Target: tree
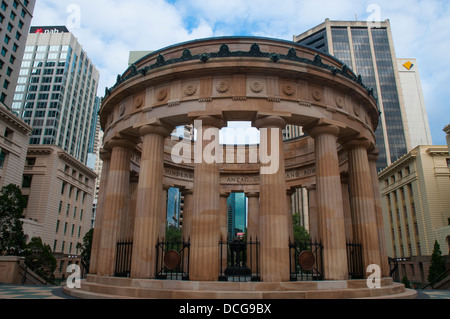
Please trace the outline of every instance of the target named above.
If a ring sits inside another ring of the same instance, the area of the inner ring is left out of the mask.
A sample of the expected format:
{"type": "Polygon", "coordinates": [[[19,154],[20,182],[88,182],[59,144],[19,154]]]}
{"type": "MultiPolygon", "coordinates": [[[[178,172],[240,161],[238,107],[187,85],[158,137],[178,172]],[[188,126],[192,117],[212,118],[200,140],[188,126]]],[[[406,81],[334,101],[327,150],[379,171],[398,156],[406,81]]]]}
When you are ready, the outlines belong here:
{"type": "Polygon", "coordinates": [[[48,278],[54,281],[54,272],[56,268],[57,264],[56,258],[53,255],[51,249],[49,245],[43,243],[41,237],[33,237],[30,242],[26,247],[23,253],[26,261],[34,266],[38,270],[48,278]]]}
{"type": "Polygon", "coordinates": [[[181,229],[168,225],[166,227],[166,236],[165,240],[168,242],[174,242],[181,241],[182,233],[181,229]]]}
{"type": "Polygon", "coordinates": [[[300,225],[300,218],[299,214],[293,214],[293,219],[294,237],[294,241],[299,242],[309,241],[310,240],[310,236],[309,234],[304,227],[300,225]]]}
{"type": "Polygon", "coordinates": [[[411,288],[410,282],[406,275],[407,274],[405,274],[402,279],[402,282],[405,286],[405,288],[411,288]]]}
{"type": "Polygon", "coordinates": [[[77,243],[76,248],[80,250],[81,250],[81,257],[83,260],[87,265],[89,267],[91,253],[93,237],[93,233],[94,229],[92,228],[84,235],[83,240],[83,244],[79,243],[77,243]]]}
{"type": "Polygon", "coordinates": [[[20,218],[23,218],[23,211],[26,206],[26,199],[22,194],[20,188],[16,185],[10,184],[3,187],[0,191],[0,255],[4,254],[9,255],[19,255],[24,248],[26,243],[20,218]]]}
{"type": "Polygon", "coordinates": [[[428,278],[428,282],[432,282],[433,281],[443,273],[446,269],[445,265],[445,261],[440,250],[440,246],[436,239],[435,240],[433,252],[431,258],[431,264],[429,270],[428,278]]]}

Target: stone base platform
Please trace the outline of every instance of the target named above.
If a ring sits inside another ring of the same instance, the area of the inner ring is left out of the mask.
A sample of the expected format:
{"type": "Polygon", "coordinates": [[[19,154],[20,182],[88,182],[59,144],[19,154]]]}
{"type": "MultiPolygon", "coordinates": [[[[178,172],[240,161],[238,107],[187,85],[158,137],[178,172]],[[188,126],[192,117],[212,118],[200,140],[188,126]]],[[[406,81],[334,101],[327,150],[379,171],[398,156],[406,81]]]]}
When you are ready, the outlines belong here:
{"type": "Polygon", "coordinates": [[[126,298],[139,299],[261,299],[336,299],[359,298],[402,299],[413,299],[418,296],[415,290],[405,289],[403,284],[393,282],[391,278],[382,278],[381,283],[381,288],[367,288],[366,280],[322,281],[295,282],[210,282],[140,279],[109,277],[102,277],[94,275],[88,275],[86,279],[82,281],[80,289],[64,287],[64,293],[74,297],[86,299],[122,299],[126,298]]]}

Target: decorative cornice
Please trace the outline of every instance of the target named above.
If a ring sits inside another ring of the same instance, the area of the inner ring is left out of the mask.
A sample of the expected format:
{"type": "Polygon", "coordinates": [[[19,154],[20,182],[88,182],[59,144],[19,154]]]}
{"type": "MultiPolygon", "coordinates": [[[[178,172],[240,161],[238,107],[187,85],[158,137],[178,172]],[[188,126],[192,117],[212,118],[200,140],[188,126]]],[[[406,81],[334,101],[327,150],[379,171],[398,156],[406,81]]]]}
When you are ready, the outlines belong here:
{"type": "Polygon", "coordinates": [[[93,179],[97,179],[97,174],[92,170],[63,150],[57,151],[57,155],[63,160],[75,167],[86,175],[87,175],[93,179]]]}
{"type": "Polygon", "coordinates": [[[189,61],[201,60],[204,64],[212,59],[219,58],[242,57],[260,58],[269,59],[274,63],[281,61],[289,61],[302,63],[322,68],[331,72],[333,76],[340,75],[345,77],[355,82],[365,89],[369,95],[376,99],[373,94],[373,89],[366,86],[363,83],[361,75],[356,76],[345,64],[339,68],[323,63],[321,56],[318,52],[315,56],[313,60],[298,56],[295,48],[291,47],[286,54],[262,52],[258,43],[253,43],[249,51],[230,51],[228,44],[222,44],[217,52],[196,54],[194,56],[188,48],[185,48],[180,57],[166,60],[164,56],[160,53],[157,57],[154,64],[138,69],[134,63],[121,75],[117,75],[117,81],[113,87],[105,89],[105,97],[109,96],[115,88],[126,81],[137,76],[145,76],[150,71],[161,67],[189,61]]]}

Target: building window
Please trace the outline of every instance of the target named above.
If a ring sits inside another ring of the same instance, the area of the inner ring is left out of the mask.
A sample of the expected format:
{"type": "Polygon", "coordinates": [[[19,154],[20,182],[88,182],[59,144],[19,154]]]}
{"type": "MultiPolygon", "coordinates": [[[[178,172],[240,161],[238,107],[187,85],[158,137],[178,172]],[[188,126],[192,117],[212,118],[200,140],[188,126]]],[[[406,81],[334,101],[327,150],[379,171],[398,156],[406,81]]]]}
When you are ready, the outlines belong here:
{"type": "Polygon", "coordinates": [[[31,187],[32,177],[34,176],[30,175],[24,175],[23,177],[22,188],[29,188],[31,187]]]}
{"type": "Polygon", "coordinates": [[[448,168],[450,168],[450,158],[447,158],[446,160],[448,168]]]}
{"type": "Polygon", "coordinates": [[[2,151],[0,151],[0,168],[3,168],[6,158],[6,153],[5,153],[2,151]]]}

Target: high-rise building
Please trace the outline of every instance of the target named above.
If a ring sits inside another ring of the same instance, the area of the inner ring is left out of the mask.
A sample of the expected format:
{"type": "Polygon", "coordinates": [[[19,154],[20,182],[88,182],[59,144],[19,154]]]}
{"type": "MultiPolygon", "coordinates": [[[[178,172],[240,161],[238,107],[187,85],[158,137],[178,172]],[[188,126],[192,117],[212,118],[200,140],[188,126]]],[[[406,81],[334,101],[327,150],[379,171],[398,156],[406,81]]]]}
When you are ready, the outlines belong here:
{"type": "Polygon", "coordinates": [[[243,233],[246,231],[247,219],[246,198],[245,193],[231,193],[227,199],[228,223],[228,235],[230,239],[237,237],[239,233],[243,233]]]}
{"type": "Polygon", "coordinates": [[[418,63],[416,59],[410,59],[398,58],[397,61],[401,88],[405,106],[405,110],[411,144],[411,149],[412,149],[420,145],[433,145],[429,124],[419,73],[418,63]]]}
{"type": "Polygon", "coordinates": [[[22,117],[24,121],[34,128],[30,140],[31,145],[41,144],[58,146],[86,165],[88,154],[91,129],[95,129],[96,125],[92,125],[96,110],[96,97],[99,78],[99,72],[90,60],[75,36],[63,26],[54,26],[50,27],[32,27],[28,36],[13,103],[11,108],[22,117]]]}
{"type": "Polygon", "coordinates": [[[33,129],[14,114],[5,106],[0,104],[0,188],[9,184],[14,184],[20,186],[22,182],[24,168],[26,161],[29,135],[33,129]]]}
{"type": "Polygon", "coordinates": [[[179,228],[180,224],[180,213],[181,195],[180,190],[177,188],[172,187],[168,189],[167,198],[167,225],[172,227],[179,228]]]}
{"type": "Polygon", "coordinates": [[[23,54],[24,54],[25,45],[35,5],[36,0],[25,0],[21,1],[15,0],[2,0],[0,10],[0,39],[1,43],[0,62],[0,101],[8,107],[12,104],[20,69],[23,54]]]}
{"type": "MultiPolygon", "coordinates": [[[[398,67],[389,20],[378,22],[356,21],[331,21],[327,18],[325,22],[299,35],[294,37],[294,41],[314,48],[337,57],[357,74],[361,74],[364,84],[373,89],[374,95],[377,99],[381,114],[376,136],[377,145],[380,154],[377,166],[379,170],[383,169],[411,150],[412,144],[408,126],[409,114],[418,113],[422,114],[426,113],[424,104],[415,104],[411,108],[404,99],[398,67]],[[411,112],[405,111],[410,108],[411,112]]],[[[424,126],[421,131],[414,127],[415,132],[421,136],[428,136],[424,126]]]]}
{"type": "Polygon", "coordinates": [[[55,274],[59,277],[64,274],[68,263],[80,262],[80,251],[76,244],[83,242],[83,237],[91,228],[91,215],[95,185],[96,174],[88,167],[55,145],[29,145],[26,156],[26,164],[23,172],[22,193],[27,199],[27,206],[23,213],[24,217],[22,221],[25,235],[28,241],[34,237],[40,237],[44,243],[49,245],[58,261],[59,269],[55,274]]]}

